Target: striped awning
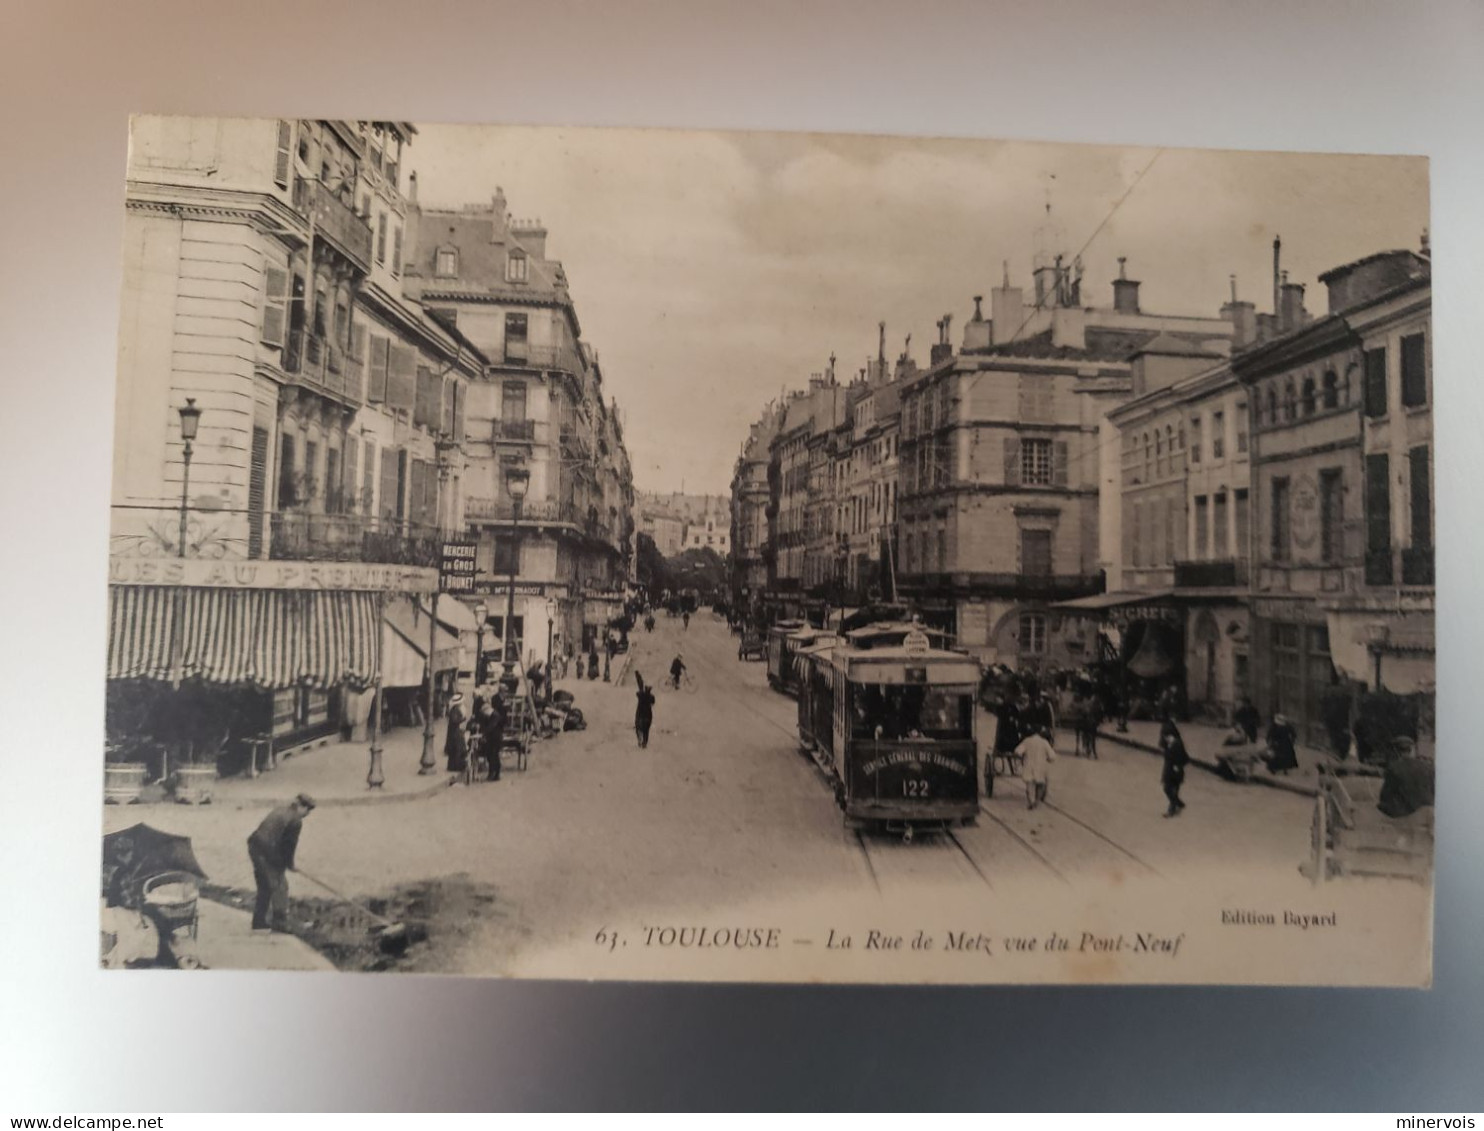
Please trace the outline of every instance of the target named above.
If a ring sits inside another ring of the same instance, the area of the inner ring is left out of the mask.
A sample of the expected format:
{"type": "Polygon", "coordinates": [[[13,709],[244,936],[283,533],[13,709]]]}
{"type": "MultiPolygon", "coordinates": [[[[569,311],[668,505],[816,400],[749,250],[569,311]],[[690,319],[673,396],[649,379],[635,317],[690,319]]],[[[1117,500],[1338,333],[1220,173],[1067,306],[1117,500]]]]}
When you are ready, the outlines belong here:
{"type": "Polygon", "coordinates": [[[325,691],[345,682],[358,691],[375,683],[380,657],[378,596],[373,593],[353,591],[297,591],[144,586],[110,586],[109,679],[199,680],[220,684],[246,684],[273,690],[305,685],[325,691]]]}

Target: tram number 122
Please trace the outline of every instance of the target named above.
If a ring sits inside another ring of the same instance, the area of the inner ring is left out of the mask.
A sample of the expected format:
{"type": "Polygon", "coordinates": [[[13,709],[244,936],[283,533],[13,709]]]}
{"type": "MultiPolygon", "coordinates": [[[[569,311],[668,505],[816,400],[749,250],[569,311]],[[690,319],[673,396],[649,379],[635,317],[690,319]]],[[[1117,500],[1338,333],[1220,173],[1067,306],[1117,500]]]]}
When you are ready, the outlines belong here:
{"type": "Polygon", "coordinates": [[[929,781],[922,779],[904,779],[903,784],[904,797],[924,799],[929,796],[929,781]]]}

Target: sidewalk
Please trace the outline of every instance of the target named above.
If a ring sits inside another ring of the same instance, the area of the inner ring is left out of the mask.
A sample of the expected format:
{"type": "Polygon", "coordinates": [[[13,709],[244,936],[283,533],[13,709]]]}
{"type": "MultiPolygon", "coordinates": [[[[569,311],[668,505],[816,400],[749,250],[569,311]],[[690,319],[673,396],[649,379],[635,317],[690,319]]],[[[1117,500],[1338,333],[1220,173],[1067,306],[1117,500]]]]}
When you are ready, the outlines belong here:
{"type": "Polygon", "coordinates": [[[341,742],[333,739],[326,745],[307,748],[285,758],[281,756],[275,769],[259,771],[258,777],[235,776],[214,781],[212,804],[248,808],[280,804],[302,792],[311,795],[320,806],[337,806],[412,800],[431,795],[448,786],[450,778],[442,751],[446,722],[440,718],[435,724],[436,773],[422,776],[419,771],[424,736],[420,728],[399,727],[382,736],[384,785],[373,789],[366,782],[369,769],[369,742],[341,742]]]}
{"type": "MultiPolygon", "coordinates": [[[[1299,767],[1287,774],[1274,776],[1260,762],[1254,769],[1252,781],[1275,788],[1311,797],[1317,793],[1318,765],[1333,762],[1329,755],[1300,745],[1296,751],[1299,767]]],[[[1194,722],[1182,722],[1177,724],[1192,762],[1213,773],[1217,772],[1217,759],[1230,729],[1194,722]]],[[[1131,721],[1126,733],[1119,733],[1114,724],[1107,723],[1097,731],[1100,739],[1156,754],[1161,753],[1158,742],[1161,723],[1154,721],[1131,721]]]]}
{"type": "Polygon", "coordinates": [[[251,930],[252,914],[203,898],[198,901],[199,926],[194,952],[208,969],[295,970],[335,970],[335,964],[295,935],[251,930]]]}

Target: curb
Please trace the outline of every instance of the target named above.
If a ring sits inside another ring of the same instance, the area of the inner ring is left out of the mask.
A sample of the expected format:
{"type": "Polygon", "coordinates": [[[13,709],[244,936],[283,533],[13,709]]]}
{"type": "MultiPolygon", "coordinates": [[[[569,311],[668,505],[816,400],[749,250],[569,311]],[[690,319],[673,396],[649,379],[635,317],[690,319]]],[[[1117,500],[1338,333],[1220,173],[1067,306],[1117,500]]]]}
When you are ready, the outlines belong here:
{"type": "MultiPolygon", "coordinates": [[[[1253,776],[1250,783],[1311,798],[1316,797],[1318,793],[1317,788],[1301,785],[1267,776],[1253,776]]],[[[1128,748],[1135,749],[1158,756],[1162,756],[1162,752],[1157,746],[1132,738],[1127,735],[1100,729],[1097,732],[1099,738],[1128,748]]],[[[1190,764],[1197,766],[1210,773],[1220,776],[1218,765],[1213,761],[1190,754],[1190,764]]]]}
{"type": "MultiPolygon", "coordinates": [[[[451,778],[445,771],[439,771],[438,777],[442,779],[425,788],[409,792],[385,794],[377,792],[368,787],[366,794],[350,797],[335,797],[316,799],[317,808],[334,808],[394,804],[427,799],[450,787],[453,783],[451,778]]],[[[274,797],[229,797],[219,794],[208,804],[218,808],[234,808],[240,810],[262,808],[270,808],[284,802],[286,795],[274,797]]],[[[161,802],[157,804],[175,804],[168,802],[161,802]]]]}

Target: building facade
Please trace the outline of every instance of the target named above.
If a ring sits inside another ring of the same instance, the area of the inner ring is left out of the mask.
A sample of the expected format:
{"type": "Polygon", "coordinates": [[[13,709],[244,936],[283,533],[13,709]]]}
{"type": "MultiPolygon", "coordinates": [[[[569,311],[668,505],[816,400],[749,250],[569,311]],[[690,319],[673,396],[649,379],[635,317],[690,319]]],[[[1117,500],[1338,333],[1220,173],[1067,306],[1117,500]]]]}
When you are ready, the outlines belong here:
{"type": "Polygon", "coordinates": [[[632,563],[634,526],[632,477],[617,407],[606,399],[598,356],[583,340],[562,263],[546,255],[546,230],[539,222],[514,220],[499,188],[490,203],[450,209],[425,208],[413,197],[409,202],[405,287],[434,317],[474,344],[487,362],[470,386],[465,428],[465,519],[478,544],[476,589],[485,599],[489,627],[522,663],[557,651],[591,649],[608,620],[620,613],[632,563]],[[518,469],[530,473],[518,510],[509,472],[518,469]],[[508,626],[504,623],[512,589],[515,608],[508,626]]]}
{"type": "MultiPolygon", "coordinates": [[[[1325,274],[1331,312],[1311,324],[1239,356],[1233,364],[1249,395],[1252,441],[1254,692],[1260,711],[1287,713],[1311,745],[1326,745],[1350,708],[1341,676],[1365,680],[1355,659],[1372,645],[1383,655],[1388,603],[1397,610],[1398,628],[1422,627],[1431,641],[1430,596],[1427,585],[1403,602],[1399,549],[1420,533],[1430,540],[1430,516],[1419,530],[1398,527],[1391,506],[1400,496],[1410,503],[1411,467],[1391,469],[1392,451],[1430,450],[1427,260],[1409,251],[1375,256],[1325,274]],[[1405,396],[1422,411],[1409,418],[1405,396]],[[1401,428],[1389,428],[1395,404],[1401,428]],[[1367,419],[1386,422],[1367,428],[1367,419]]],[[[1422,498],[1430,512],[1430,491],[1422,498]]]]}
{"type": "Polygon", "coordinates": [[[110,676],[121,679],[170,676],[197,689],[253,688],[247,707],[280,744],[336,730],[363,730],[379,675],[393,722],[424,680],[429,648],[439,676],[457,669],[457,650],[393,639],[390,647],[422,655],[368,671],[387,644],[378,625],[417,615],[416,596],[436,588],[439,542],[460,529],[466,463],[459,445],[469,388],[484,363],[476,348],[400,295],[406,227],[402,153],[416,133],[408,123],[141,118],[134,121],[128,182],[111,538],[113,615],[110,676]],[[126,622],[168,624],[168,663],[144,654],[126,622]],[[188,484],[180,408],[199,411],[188,484]],[[251,616],[269,638],[249,643],[234,626],[251,616]]]}
{"type": "Polygon", "coordinates": [[[992,318],[984,319],[979,299],[957,354],[949,343],[945,317],[930,368],[904,385],[901,395],[900,559],[902,592],[914,598],[926,617],[981,659],[1026,668],[1081,665],[1095,657],[1096,641],[1081,618],[1054,615],[1051,605],[1104,589],[1100,492],[1107,461],[1115,478],[1119,453],[1100,442],[1105,415],[1133,394],[1133,357],[1157,339],[1181,351],[1209,356],[1227,353],[1234,328],[1230,319],[1149,314],[1139,309],[1137,280],[1116,279],[1112,308],[1082,306],[1078,273],[1057,261],[1036,271],[1036,302],[1007,282],[992,293],[992,318]]]}

